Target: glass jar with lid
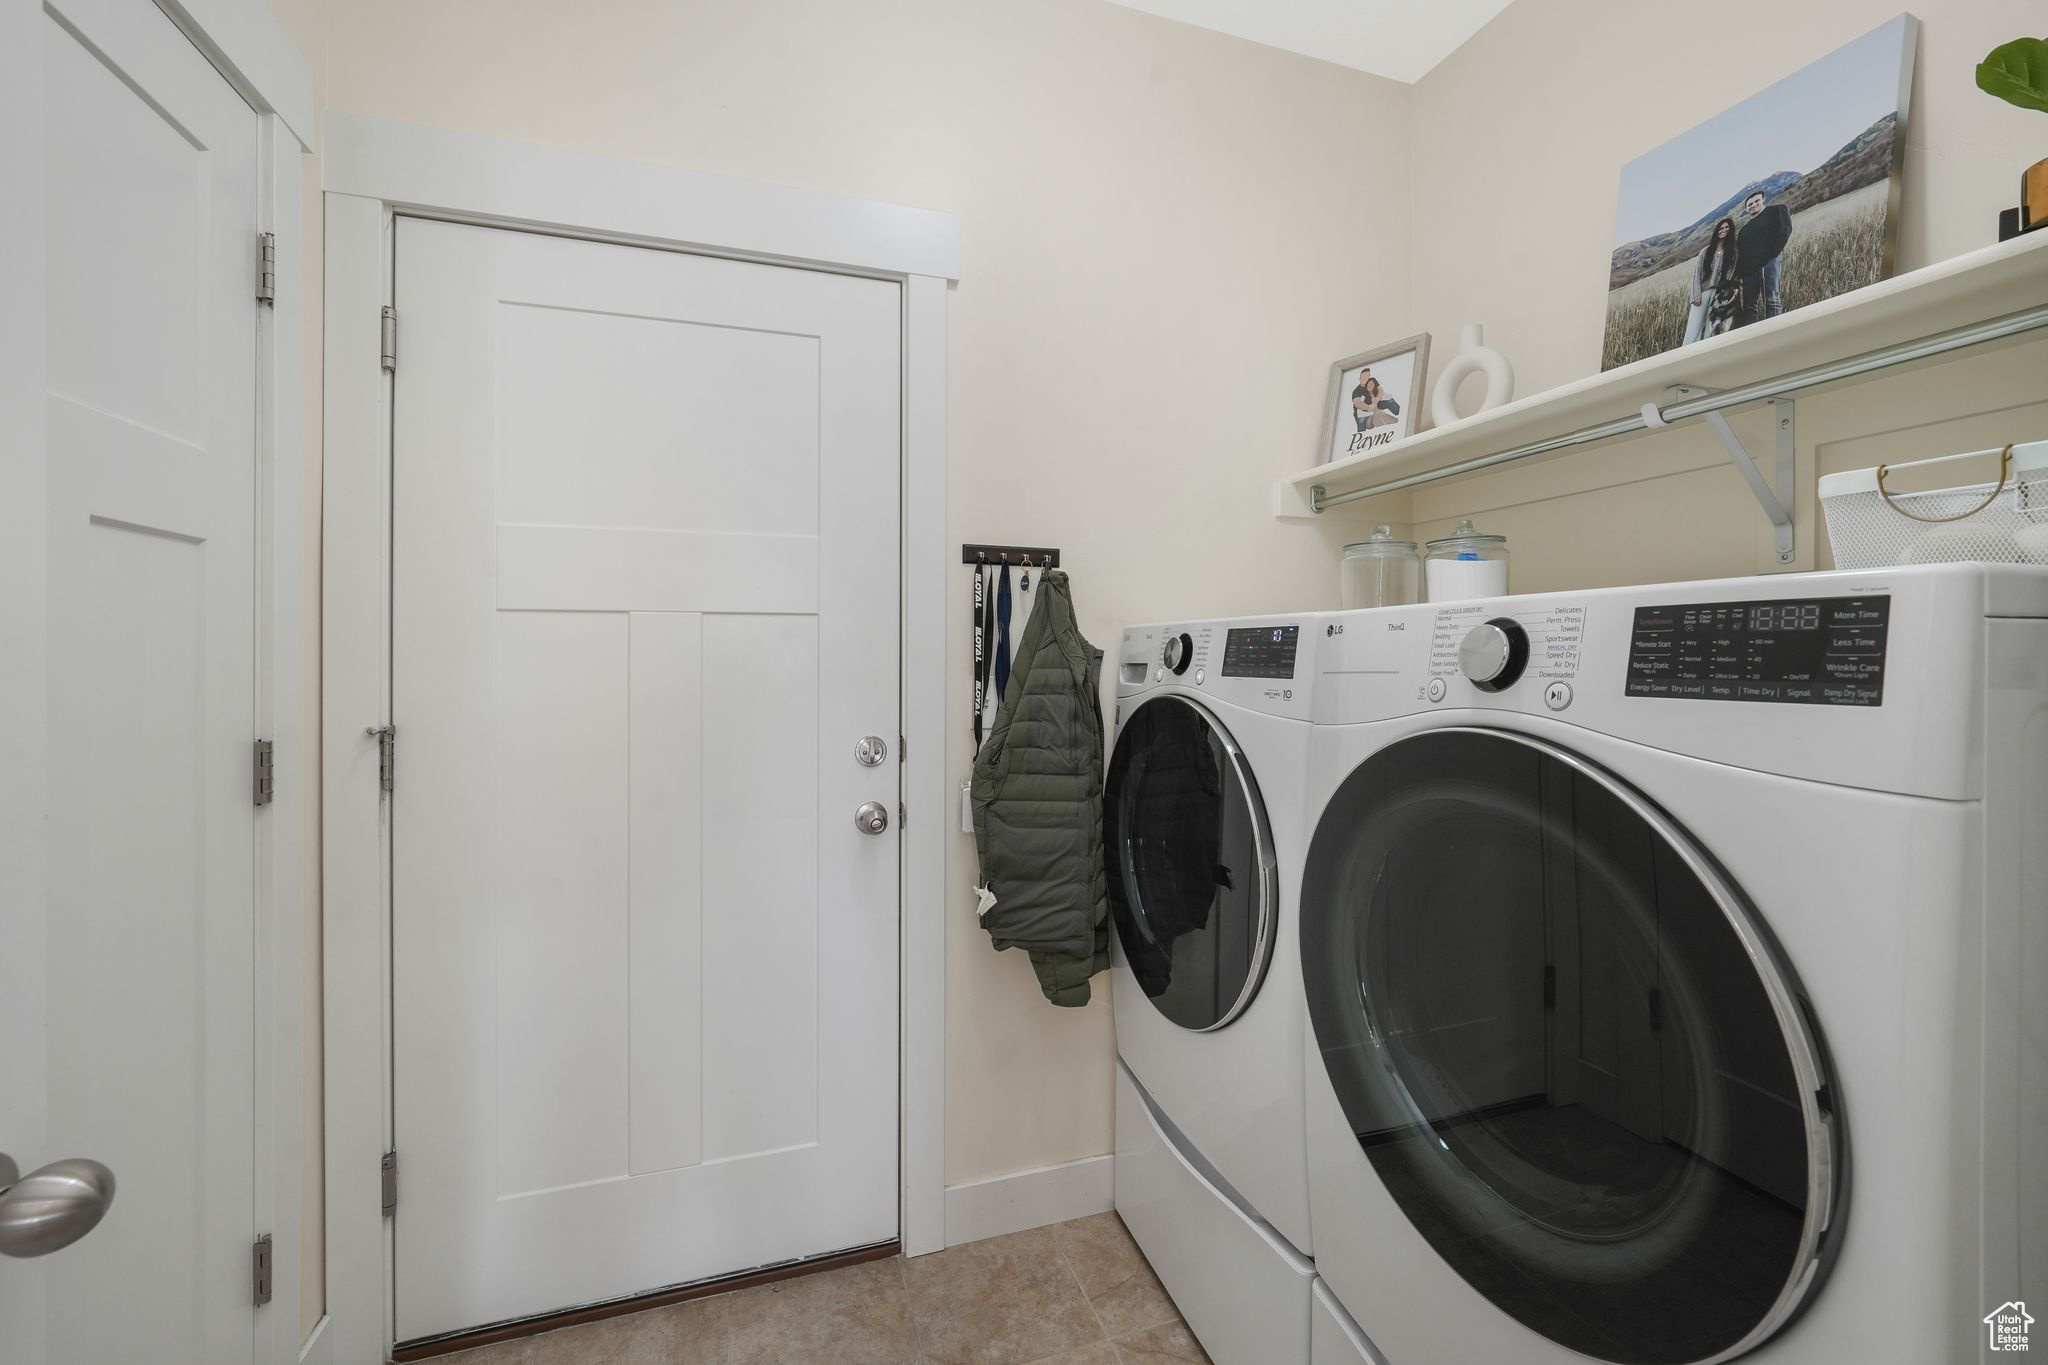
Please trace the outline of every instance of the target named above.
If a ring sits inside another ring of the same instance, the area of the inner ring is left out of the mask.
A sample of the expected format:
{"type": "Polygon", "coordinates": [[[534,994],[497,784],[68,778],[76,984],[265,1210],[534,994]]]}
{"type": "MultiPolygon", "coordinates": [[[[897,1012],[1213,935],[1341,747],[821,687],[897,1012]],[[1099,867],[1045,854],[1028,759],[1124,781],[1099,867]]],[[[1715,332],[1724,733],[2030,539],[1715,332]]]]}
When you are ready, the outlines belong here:
{"type": "Polygon", "coordinates": [[[1377,525],[1369,540],[1345,546],[1342,568],[1342,604],[1346,610],[1412,604],[1419,600],[1421,566],[1415,541],[1394,539],[1389,525],[1377,525]]]}
{"type": "Polygon", "coordinates": [[[1428,600],[1434,602],[1505,596],[1508,592],[1508,547],[1504,535],[1477,533],[1470,518],[1459,521],[1452,534],[1426,542],[1426,581],[1428,600]]]}

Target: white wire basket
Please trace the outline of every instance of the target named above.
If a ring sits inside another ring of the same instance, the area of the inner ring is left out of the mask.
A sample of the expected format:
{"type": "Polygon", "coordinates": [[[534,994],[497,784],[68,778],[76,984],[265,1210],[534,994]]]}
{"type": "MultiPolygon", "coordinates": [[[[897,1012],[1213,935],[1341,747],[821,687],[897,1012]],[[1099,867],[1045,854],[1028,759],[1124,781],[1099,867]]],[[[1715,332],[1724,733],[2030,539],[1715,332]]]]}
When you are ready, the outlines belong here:
{"type": "Polygon", "coordinates": [[[1838,569],[1865,569],[1925,563],[1965,561],[2048,565],[2048,440],[1822,476],[1817,487],[1838,569]],[[1896,485],[1906,473],[1989,456],[1998,457],[1998,477],[1992,481],[1914,492],[1900,491],[1896,485]]]}

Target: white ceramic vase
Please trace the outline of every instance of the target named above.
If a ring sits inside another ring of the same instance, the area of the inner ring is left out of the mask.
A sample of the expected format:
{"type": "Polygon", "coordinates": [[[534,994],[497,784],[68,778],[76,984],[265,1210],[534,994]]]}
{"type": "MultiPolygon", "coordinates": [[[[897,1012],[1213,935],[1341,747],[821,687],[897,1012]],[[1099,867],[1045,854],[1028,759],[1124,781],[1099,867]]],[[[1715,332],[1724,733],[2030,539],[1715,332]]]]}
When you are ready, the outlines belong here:
{"type": "Polygon", "coordinates": [[[1460,350],[1440,372],[1431,396],[1431,416],[1436,427],[1447,426],[1460,420],[1457,403],[1459,385],[1470,375],[1481,372],[1486,378],[1485,393],[1475,413],[1502,405],[1512,398],[1514,377],[1511,365],[1503,354],[1484,345],[1482,326],[1466,323],[1460,330],[1460,350]]]}

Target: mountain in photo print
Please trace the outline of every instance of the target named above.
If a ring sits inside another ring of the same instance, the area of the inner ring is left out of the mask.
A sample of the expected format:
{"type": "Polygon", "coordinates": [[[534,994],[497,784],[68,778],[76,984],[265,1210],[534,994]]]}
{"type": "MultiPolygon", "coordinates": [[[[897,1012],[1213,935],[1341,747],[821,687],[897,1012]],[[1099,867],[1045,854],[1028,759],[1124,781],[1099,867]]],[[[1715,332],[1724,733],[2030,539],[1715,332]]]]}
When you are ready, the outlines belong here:
{"type": "Polygon", "coordinates": [[[1608,369],[1743,328],[1880,280],[1891,274],[1903,132],[1918,25],[1911,15],[1903,15],[1629,164],[1622,171],[1601,369],[1608,369]]]}

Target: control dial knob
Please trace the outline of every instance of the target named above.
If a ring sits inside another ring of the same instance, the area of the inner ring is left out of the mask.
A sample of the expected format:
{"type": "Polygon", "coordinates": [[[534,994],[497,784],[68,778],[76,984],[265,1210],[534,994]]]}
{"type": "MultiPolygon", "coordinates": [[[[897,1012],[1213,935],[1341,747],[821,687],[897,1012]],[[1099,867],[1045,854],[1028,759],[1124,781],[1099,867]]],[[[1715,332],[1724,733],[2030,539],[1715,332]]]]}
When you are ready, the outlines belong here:
{"type": "Polygon", "coordinates": [[[1465,636],[1458,649],[1460,671],[1479,689],[1490,692],[1503,691],[1521,677],[1528,663],[1530,649],[1527,633],[1520,624],[1509,618],[1499,617],[1474,627],[1465,636]]]}
{"type": "Polygon", "coordinates": [[[1193,652],[1193,642],[1190,635],[1184,632],[1170,636],[1167,640],[1162,657],[1165,667],[1174,674],[1184,674],[1191,663],[1193,652]]]}

